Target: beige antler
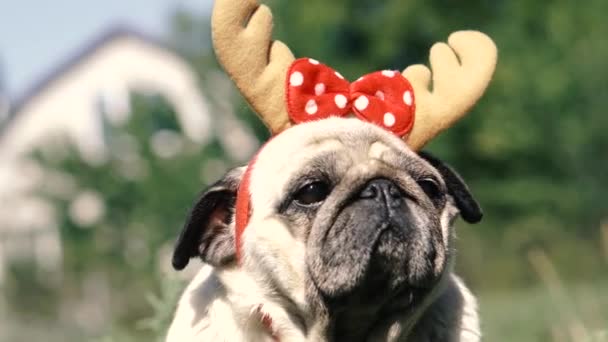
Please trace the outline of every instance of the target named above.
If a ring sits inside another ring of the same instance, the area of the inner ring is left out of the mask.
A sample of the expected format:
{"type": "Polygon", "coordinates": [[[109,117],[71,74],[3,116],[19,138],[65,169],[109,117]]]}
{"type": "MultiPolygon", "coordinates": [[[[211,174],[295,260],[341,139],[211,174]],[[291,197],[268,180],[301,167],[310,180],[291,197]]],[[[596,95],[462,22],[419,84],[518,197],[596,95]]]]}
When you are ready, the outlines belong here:
{"type": "Polygon", "coordinates": [[[289,66],[294,60],[294,56],[288,47],[280,41],[272,41],[272,13],[267,6],[258,4],[256,0],[217,0],[212,15],[212,30],[213,42],[217,57],[242,94],[268,127],[273,134],[288,128],[291,124],[286,111],[285,100],[285,79],[289,66]]]}
{"type": "Polygon", "coordinates": [[[482,95],[490,81],[495,68],[497,56],[497,48],[491,39],[483,33],[475,31],[460,31],[451,34],[448,40],[448,44],[438,43],[433,46],[430,53],[430,62],[432,70],[432,90],[429,89],[431,77],[431,71],[424,65],[414,65],[407,68],[402,74],[412,83],[416,100],[416,116],[413,129],[406,141],[413,150],[419,150],[428,142],[444,130],[450,127],[468,111],[482,95]]]}

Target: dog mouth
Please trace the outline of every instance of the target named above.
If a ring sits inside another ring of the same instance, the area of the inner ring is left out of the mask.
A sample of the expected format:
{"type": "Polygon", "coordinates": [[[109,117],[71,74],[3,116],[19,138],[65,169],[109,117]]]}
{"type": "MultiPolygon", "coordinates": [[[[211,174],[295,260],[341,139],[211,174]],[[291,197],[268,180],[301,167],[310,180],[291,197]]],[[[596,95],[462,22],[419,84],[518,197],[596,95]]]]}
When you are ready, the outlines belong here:
{"type": "Polygon", "coordinates": [[[320,295],[331,314],[341,316],[361,313],[372,314],[369,318],[384,316],[397,311],[402,313],[412,312],[419,307],[427,296],[433,289],[436,283],[429,276],[423,281],[409,282],[410,278],[406,259],[401,259],[400,265],[396,265],[391,258],[385,254],[384,249],[389,248],[393,243],[385,243],[389,241],[394,241],[407,245],[402,239],[396,240],[395,236],[403,237],[394,226],[387,223],[378,228],[379,232],[373,241],[367,264],[362,268],[360,274],[356,266],[345,269],[345,273],[353,275],[357,274],[358,278],[352,278],[352,283],[338,288],[328,288],[324,278],[311,276],[312,284],[320,295]]]}
{"type": "Polygon", "coordinates": [[[322,296],[326,298],[337,298],[346,296],[362,283],[363,283],[367,273],[367,268],[381,232],[389,228],[380,226],[376,235],[370,239],[373,243],[362,244],[356,236],[349,236],[348,229],[341,227],[335,227],[326,233],[325,243],[319,245],[316,249],[315,253],[309,253],[307,260],[308,272],[315,287],[322,296]]]}
{"type": "Polygon", "coordinates": [[[415,234],[410,234],[404,233],[402,229],[389,225],[388,229],[384,230],[378,237],[370,260],[370,264],[367,269],[367,273],[372,274],[382,274],[385,278],[385,283],[376,284],[376,286],[383,286],[390,291],[399,291],[404,288],[417,289],[423,290],[434,286],[436,276],[434,272],[434,262],[436,259],[436,249],[427,239],[421,238],[415,234]]]}
{"type": "Polygon", "coordinates": [[[428,242],[417,240],[416,230],[402,217],[397,219],[387,211],[375,210],[364,211],[355,206],[345,210],[337,216],[335,222],[328,227],[314,250],[307,259],[309,274],[314,285],[321,295],[329,300],[339,301],[344,300],[348,301],[348,297],[357,297],[359,301],[379,301],[382,297],[398,295],[403,298],[414,296],[432,285],[432,263],[434,253],[428,242]]]}

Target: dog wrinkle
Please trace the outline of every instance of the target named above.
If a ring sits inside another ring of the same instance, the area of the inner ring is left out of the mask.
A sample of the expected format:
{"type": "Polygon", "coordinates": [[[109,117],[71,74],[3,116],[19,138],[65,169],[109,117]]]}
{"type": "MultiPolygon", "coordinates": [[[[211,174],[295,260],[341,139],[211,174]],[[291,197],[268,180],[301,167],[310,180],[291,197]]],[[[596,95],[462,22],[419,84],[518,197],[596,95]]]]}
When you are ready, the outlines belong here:
{"type": "Polygon", "coordinates": [[[288,293],[295,297],[290,300],[297,302],[299,306],[305,305],[305,292],[304,288],[305,266],[305,247],[303,242],[299,241],[285,225],[283,221],[277,218],[269,218],[253,226],[244,233],[244,250],[251,256],[256,255],[255,264],[249,265],[254,268],[260,268],[263,274],[269,274],[280,275],[277,279],[278,290],[282,293],[288,293]],[[259,250],[263,250],[265,254],[259,254],[259,250]]]}

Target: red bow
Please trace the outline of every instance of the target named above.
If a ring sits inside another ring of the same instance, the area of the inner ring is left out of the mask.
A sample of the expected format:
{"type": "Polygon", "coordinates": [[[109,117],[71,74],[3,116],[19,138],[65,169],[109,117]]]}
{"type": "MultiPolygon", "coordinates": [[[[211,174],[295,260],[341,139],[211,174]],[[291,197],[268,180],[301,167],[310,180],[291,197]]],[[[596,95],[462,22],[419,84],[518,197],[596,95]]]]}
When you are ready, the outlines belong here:
{"type": "Polygon", "coordinates": [[[287,79],[287,102],[288,114],[293,121],[298,123],[326,118],[332,116],[344,116],[352,112],[361,119],[378,125],[400,136],[406,135],[412,128],[414,120],[415,102],[413,89],[409,81],[398,71],[385,70],[371,73],[363,76],[353,83],[349,83],[343,76],[331,68],[313,59],[302,58],[295,61],[289,69],[287,79]]]}

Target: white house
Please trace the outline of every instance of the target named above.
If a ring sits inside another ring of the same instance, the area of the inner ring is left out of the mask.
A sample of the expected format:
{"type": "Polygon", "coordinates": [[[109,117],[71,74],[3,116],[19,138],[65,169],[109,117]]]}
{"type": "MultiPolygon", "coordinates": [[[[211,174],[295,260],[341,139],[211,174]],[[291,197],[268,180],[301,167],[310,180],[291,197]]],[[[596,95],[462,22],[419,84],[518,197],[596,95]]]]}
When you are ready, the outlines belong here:
{"type": "MultiPolygon", "coordinates": [[[[60,239],[54,221],[53,209],[47,202],[31,194],[45,171],[28,156],[34,147],[46,144],[58,135],[66,136],[75,144],[84,158],[92,163],[103,160],[105,148],[99,117],[100,100],[110,120],[122,120],[129,112],[129,93],[133,91],[162,95],[175,109],[186,136],[203,145],[214,131],[218,131],[224,145],[236,160],[243,160],[254,151],[257,143],[254,137],[235,120],[227,101],[229,96],[221,96],[227,100],[219,102],[223,114],[213,119],[209,107],[198,85],[196,73],[185,60],[157,41],[128,29],[118,28],[104,34],[35,86],[19,101],[12,105],[11,114],[0,127],[0,286],[3,278],[3,268],[10,259],[25,257],[34,259],[40,267],[55,270],[59,264],[62,256],[60,239]]],[[[95,201],[84,197],[81,211],[95,210],[95,201]]],[[[223,78],[217,76],[220,87],[223,78]]]]}

